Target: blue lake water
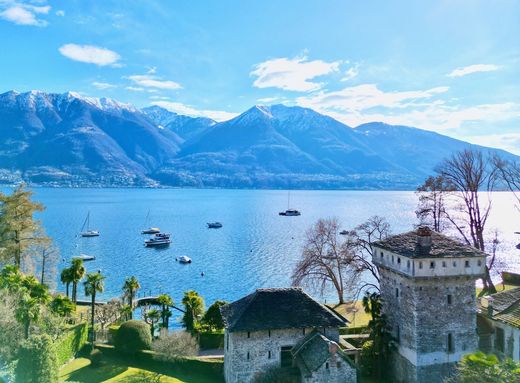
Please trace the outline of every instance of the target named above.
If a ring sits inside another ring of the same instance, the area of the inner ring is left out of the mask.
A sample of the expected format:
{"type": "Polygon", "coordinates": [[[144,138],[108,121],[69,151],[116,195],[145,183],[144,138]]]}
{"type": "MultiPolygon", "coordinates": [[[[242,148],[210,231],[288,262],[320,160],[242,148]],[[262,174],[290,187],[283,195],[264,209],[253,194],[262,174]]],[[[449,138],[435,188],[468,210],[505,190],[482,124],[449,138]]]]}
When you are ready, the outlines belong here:
{"type": "MultiPolygon", "coordinates": [[[[303,211],[300,217],[282,217],[277,212],[287,209],[287,192],[266,190],[178,189],[64,189],[36,188],[34,198],[47,206],[41,217],[46,230],[61,250],[59,270],[67,264],[72,256],[84,253],[96,256],[96,260],[85,264],[89,271],[101,270],[107,277],[105,291],[101,296],[102,300],[121,295],[121,285],[127,276],[136,275],[145,293],[167,292],[179,303],[185,290],[197,290],[210,305],[217,298],[232,301],[245,295],[260,287],[289,286],[293,267],[301,253],[305,232],[318,218],[337,216],[345,228],[351,228],[373,215],[385,216],[391,224],[393,233],[411,230],[415,222],[416,195],[412,192],[342,191],[291,191],[291,206],[303,211]],[[144,248],[143,243],[146,236],[139,233],[147,226],[156,226],[172,234],[173,243],[166,249],[144,248]],[[77,238],[88,210],[91,216],[91,227],[100,231],[102,236],[94,238],[77,238]],[[175,258],[183,255],[191,257],[194,263],[187,265],[179,264],[175,258]],[[206,222],[219,221],[225,225],[220,229],[207,229],[206,222]],[[144,222],[149,209],[150,221],[144,222]]],[[[513,196],[508,193],[494,193],[493,211],[488,224],[489,228],[498,228],[502,237],[500,252],[500,267],[515,270],[520,270],[519,251],[514,248],[517,239],[513,232],[520,230],[520,213],[515,209],[513,196]]],[[[318,298],[331,300],[335,297],[331,294],[321,297],[314,295],[318,298]]]]}

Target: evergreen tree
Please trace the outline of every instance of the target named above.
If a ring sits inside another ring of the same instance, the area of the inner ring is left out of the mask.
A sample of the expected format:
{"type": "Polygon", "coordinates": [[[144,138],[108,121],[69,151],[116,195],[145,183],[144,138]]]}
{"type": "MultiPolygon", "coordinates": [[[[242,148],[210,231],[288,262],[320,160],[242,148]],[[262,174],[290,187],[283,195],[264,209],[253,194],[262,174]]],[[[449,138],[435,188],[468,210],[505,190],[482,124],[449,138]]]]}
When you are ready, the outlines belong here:
{"type": "Polygon", "coordinates": [[[196,292],[192,290],[185,292],[182,302],[185,308],[185,312],[182,319],[183,326],[190,332],[195,332],[196,328],[199,318],[204,312],[204,299],[196,292]]]}

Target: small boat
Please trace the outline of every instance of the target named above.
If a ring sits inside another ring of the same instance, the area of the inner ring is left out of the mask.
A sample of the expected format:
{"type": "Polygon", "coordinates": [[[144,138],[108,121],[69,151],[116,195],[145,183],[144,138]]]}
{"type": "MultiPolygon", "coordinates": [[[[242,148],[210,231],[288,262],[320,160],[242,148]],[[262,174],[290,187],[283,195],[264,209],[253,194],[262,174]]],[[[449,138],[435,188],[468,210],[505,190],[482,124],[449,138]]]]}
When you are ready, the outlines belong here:
{"type": "Polygon", "coordinates": [[[279,215],[282,216],[299,216],[301,215],[300,211],[299,211],[295,209],[287,209],[287,210],[283,212],[279,212],[279,215]]]}
{"type": "Polygon", "coordinates": [[[191,258],[190,258],[186,256],[182,256],[178,258],[180,263],[189,264],[192,262],[191,258]]]}
{"type": "Polygon", "coordinates": [[[338,233],[341,235],[348,235],[349,232],[347,230],[343,230],[338,233]]]}
{"type": "Polygon", "coordinates": [[[80,235],[83,237],[95,237],[100,235],[99,231],[90,229],[89,224],[90,226],[90,212],[88,212],[87,216],[83,225],[81,231],[80,235]]]}
{"type": "Polygon", "coordinates": [[[210,228],[221,228],[223,227],[222,223],[218,222],[214,222],[210,223],[207,223],[207,227],[210,228]]]}
{"type": "Polygon", "coordinates": [[[291,209],[290,206],[290,190],[288,193],[288,197],[287,210],[279,213],[280,216],[300,216],[301,214],[301,212],[295,209],[291,209]]]}
{"type": "Polygon", "coordinates": [[[72,259],[80,259],[84,261],[91,261],[96,259],[96,257],[94,256],[89,255],[85,254],[81,254],[78,256],[73,256],[72,259]]]}
{"type": "MultiPolygon", "coordinates": [[[[140,232],[143,234],[155,234],[160,233],[160,229],[156,227],[150,227],[147,229],[145,229],[140,232]]],[[[150,214],[150,210],[148,210],[145,220],[145,225],[143,226],[147,226],[149,219],[150,214]]]]}
{"type": "Polygon", "coordinates": [[[520,250],[520,244],[519,242],[516,246],[516,248],[520,250]]]}
{"type": "Polygon", "coordinates": [[[166,246],[170,244],[171,243],[170,234],[164,233],[158,233],[149,239],[144,241],[145,246],[148,247],[166,246]]]}
{"type": "Polygon", "coordinates": [[[151,227],[149,228],[141,231],[143,232],[140,233],[145,234],[156,234],[160,233],[160,229],[159,228],[151,227]]]}

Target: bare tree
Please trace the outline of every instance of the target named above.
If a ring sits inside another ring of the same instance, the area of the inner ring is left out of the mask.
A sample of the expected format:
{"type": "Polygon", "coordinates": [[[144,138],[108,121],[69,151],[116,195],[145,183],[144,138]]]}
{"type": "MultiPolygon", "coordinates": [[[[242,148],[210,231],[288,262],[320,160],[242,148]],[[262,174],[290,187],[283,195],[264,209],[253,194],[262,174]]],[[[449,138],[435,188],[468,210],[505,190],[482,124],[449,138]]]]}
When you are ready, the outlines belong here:
{"type": "MultiPolygon", "coordinates": [[[[116,322],[120,319],[122,315],[121,311],[122,307],[122,303],[117,299],[113,299],[108,302],[97,306],[94,313],[95,321],[101,325],[101,330],[104,330],[106,326],[116,322]]],[[[89,316],[91,314],[89,308],[89,316]]]]}
{"type": "Polygon", "coordinates": [[[493,162],[495,166],[499,173],[501,179],[514,195],[518,203],[516,207],[520,212],[520,161],[505,160],[496,154],[493,158],[493,162]]]}
{"type": "MultiPolygon", "coordinates": [[[[467,244],[483,251],[487,250],[484,236],[486,223],[492,206],[491,193],[494,187],[497,173],[488,157],[485,158],[481,151],[471,149],[467,149],[456,153],[441,163],[437,169],[437,173],[453,186],[455,191],[454,196],[460,200],[459,208],[452,211],[445,210],[446,217],[467,244]],[[483,192],[487,192],[487,197],[483,202],[481,197],[483,192]]],[[[485,273],[483,279],[484,291],[493,293],[497,291],[490,277],[490,267],[486,264],[485,273]]]]}
{"type": "Polygon", "coordinates": [[[435,177],[431,176],[427,178],[423,185],[419,186],[416,192],[419,200],[418,206],[416,211],[416,215],[419,220],[421,225],[426,225],[430,227],[435,231],[440,233],[445,230],[448,225],[447,210],[447,198],[451,195],[455,188],[448,179],[447,179],[439,175],[435,177]]]}
{"type": "Polygon", "coordinates": [[[362,266],[357,263],[354,254],[354,244],[349,241],[341,241],[339,237],[339,221],[335,218],[319,219],[306,233],[306,240],[302,254],[302,258],[297,264],[292,276],[292,281],[293,285],[300,285],[305,284],[312,288],[317,289],[322,293],[332,284],[338,296],[339,305],[345,302],[344,296],[346,291],[352,292],[357,285],[360,275],[363,270],[362,266]]]}
{"type": "Polygon", "coordinates": [[[365,222],[359,225],[353,230],[348,233],[347,240],[350,243],[348,247],[354,249],[353,255],[354,259],[354,263],[365,271],[369,272],[377,283],[364,282],[360,287],[360,291],[369,288],[373,288],[379,291],[379,282],[380,280],[378,271],[372,262],[373,251],[371,245],[373,242],[387,238],[391,231],[390,225],[384,217],[376,216],[372,216],[365,222]]]}
{"type": "Polygon", "coordinates": [[[194,356],[198,355],[199,347],[197,339],[188,332],[184,331],[175,331],[167,335],[161,337],[153,343],[153,350],[159,354],[158,358],[161,360],[170,361],[174,361],[180,358],[194,356]]]}

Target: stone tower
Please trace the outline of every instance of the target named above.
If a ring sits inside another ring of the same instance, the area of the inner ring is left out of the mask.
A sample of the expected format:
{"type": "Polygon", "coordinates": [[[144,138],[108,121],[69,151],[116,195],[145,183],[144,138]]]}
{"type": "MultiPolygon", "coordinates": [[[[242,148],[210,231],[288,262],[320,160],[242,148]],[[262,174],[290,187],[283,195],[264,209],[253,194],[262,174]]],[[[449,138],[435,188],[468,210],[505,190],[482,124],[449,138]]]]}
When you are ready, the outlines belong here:
{"type": "Polygon", "coordinates": [[[422,227],[414,231],[390,237],[372,244],[373,252],[373,262],[380,272],[380,287],[383,305],[382,310],[386,316],[389,330],[396,345],[391,348],[392,381],[407,383],[439,383],[452,372],[453,368],[463,355],[474,352],[477,348],[475,280],[484,275],[486,254],[472,247],[464,245],[443,235],[433,232],[428,228],[422,227]]]}

